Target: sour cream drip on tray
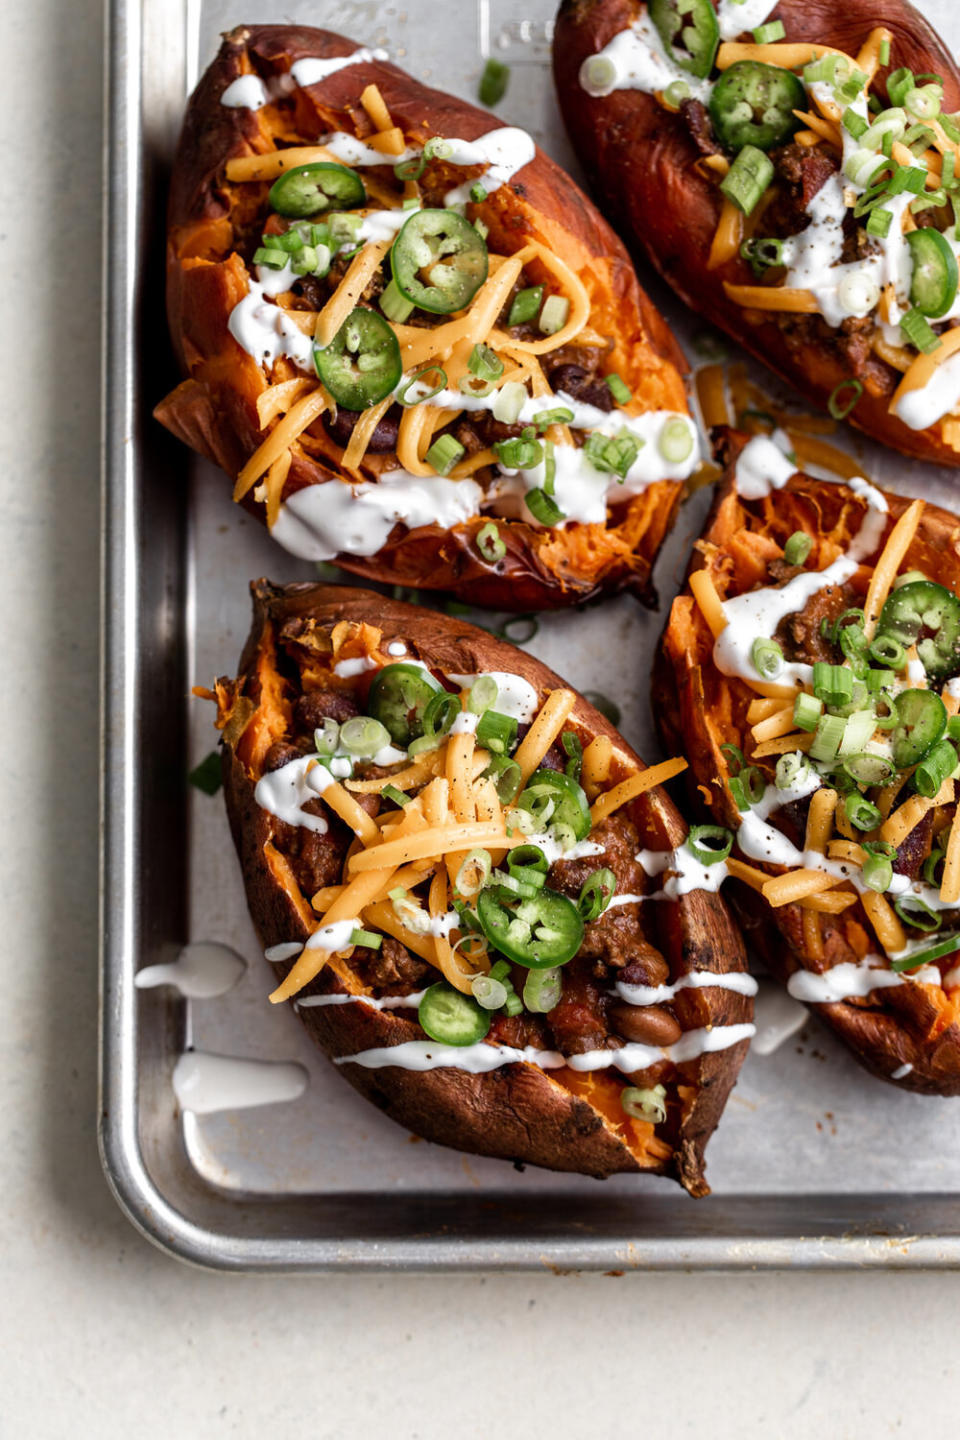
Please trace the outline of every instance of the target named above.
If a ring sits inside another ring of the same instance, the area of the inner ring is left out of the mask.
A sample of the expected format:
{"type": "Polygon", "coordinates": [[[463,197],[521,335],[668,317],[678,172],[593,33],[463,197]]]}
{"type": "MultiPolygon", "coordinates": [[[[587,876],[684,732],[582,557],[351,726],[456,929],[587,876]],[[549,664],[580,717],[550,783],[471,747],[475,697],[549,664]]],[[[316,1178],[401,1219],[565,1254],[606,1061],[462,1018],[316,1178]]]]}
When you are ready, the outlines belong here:
{"type": "Polygon", "coordinates": [[[708,80],[698,79],[680,67],[666,53],[661,38],[646,9],[630,27],[620,32],[597,54],[586,59],[581,67],[579,78],[581,87],[594,98],[606,96],[617,90],[639,90],[647,93],[662,92],[674,83],[681,82],[687,87],[689,95],[704,101],[708,100],[713,87],[708,80]]]}
{"type": "Polygon", "coordinates": [[[297,1063],[263,1061],[211,1054],[199,1051],[190,1051],[181,1055],[174,1070],[173,1083],[178,1102],[183,1110],[203,1114],[290,1101],[299,1097],[307,1089],[307,1071],[297,1063]]]}

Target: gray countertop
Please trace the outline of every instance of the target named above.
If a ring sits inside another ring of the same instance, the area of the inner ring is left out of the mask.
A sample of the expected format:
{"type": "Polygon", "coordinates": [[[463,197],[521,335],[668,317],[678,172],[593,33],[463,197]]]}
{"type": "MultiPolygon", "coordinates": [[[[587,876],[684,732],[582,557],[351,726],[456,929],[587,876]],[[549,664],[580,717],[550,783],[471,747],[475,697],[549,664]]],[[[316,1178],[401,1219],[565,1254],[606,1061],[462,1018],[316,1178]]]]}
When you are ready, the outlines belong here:
{"type": "Polygon", "coordinates": [[[5,623],[6,823],[0,831],[6,1014],[0,1037],[4,1098],[0,1130],[7,1178],[1,1223],[0,1437],[76,1437],[253,1435],[332,1437],[485,1437],[528,1433],[578,1438],[590,1433],[783,1437],[944,1433],[956,1424],[956,1275],[577,1276],[242,1278],[191,1271],[155,1251],[127,1225],[104,1186],[96,1151],[96,865],[99,272],[102,24],[97,0],[34,0],[7,13],[8,162],[0,175],[6,251],[1,566],[18,598],[5,623]]]}

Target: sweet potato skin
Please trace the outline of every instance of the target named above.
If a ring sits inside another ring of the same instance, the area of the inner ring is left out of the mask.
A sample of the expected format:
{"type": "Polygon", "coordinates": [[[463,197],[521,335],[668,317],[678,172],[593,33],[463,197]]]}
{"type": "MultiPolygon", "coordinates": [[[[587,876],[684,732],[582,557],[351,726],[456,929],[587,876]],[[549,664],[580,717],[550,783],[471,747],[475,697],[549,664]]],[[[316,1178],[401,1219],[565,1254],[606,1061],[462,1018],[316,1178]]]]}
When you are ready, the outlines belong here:
{"type": "MultiPolygon", "coordinates": [[[[226,160],[271,149],[277,137],[307,143],[331,129],[367,132],[371,127],[358,99],[367,85],[377,85],[397,125],[419,140],[453,134],[470,141],[503,124],[489,113],[421,84],[388,62],[373,60],[345,67],[318,84],[296,91],[296,109],[286,132],[265,133],[260,112],[222,106],[219,96],[242,73],[279,78],[300,58],[350,55],[358,46],[331,32],[297,26],[242,26],[229,33],[189,101],[174,167],[168,212],[167,307],[171,339],[186,380],[155,408],[155,416],[179,438],[234,476],[262,441],[255,402],[267,385],[260,367],[228,333],[228,315],[247,290],[247,270],[235,247],[250,240],[268,213],[265,185],[232,186],[223,179],[226,160]]],[[[483,517],[451,529],[397,527],[387,545],[374,557],[340,555],[336,563],[372,580],[453,591],[475,603],[513,609],[553,608],[626,588],[652,604],[651,567],[680,502],[683,484],[666,480],[653,485],[644,497],[644,533],[628,554],[612,554],[590,570],[557,562],[551,534],[519,521],[499,521],[508,554],[496,563],[483,560],[474,543],[483,517]]],[[[558,166],[539,150],[520,178],[491,194],[482,212],[498,242],[514,250],[537,238],[579,270],[594,299],[594,312],[615,338],[608,361],[652,407],[686,411],[683,357],[665,322],[641,290],[626,250],[591,204],[558,166]]],[[[317,423],[310,452],[296,444],[283,495],[339,477],[340,448],[317,423]]],[[[367,479],[387,467],[387,457],[366,458],[367,479]]],[[[251,495],[243,503],[261,519],[262,508],[251,495]]]]}
{"type": "MultiPolygon", "coordinates": [[[[663,743],[688,757],[691,767],[685,775],[691,805],[712,822],[735,828],[740,819],[723,779],[726,769],[721,743],[743,744],[745,736],[736,723],[738,693],[751,694],[744,686],[721,675],[712,662],[713,641],[703,624],[695,646],[690,646],[688,608],[694,605],[688,589],[675,601],[659,646],[652,682],[654,712],[663,743]]],[[[854,1001],[812,1005],[819,1018],[838,1034],[868,1071],[887,1082],[905,1064],[914,1067],[896,1086],[927,1094],[960,1095],[960,1008],[954,999],[952,1020],[936,1006],[924,986],[909,985],[872,992],[869,1003],[854,1001]]],[[[748,941],[774,977],[784,984],[800,969],[819,973],[833,964],[860,958],[831,917],[822,916],[824,961],[805,953],[801,907],[792,904],[773,910],[756,891],[731,878],[724,887],[748,941]]],[[[903,568],[922,568],[931,578],[954,589],[960,586],[960,519],[939,507],[927,505],[903,568]]],[[[738,497],[732,468],[721,486],[690,565],[691,571],[704,565],[737,571],[728,541],[733,531],[757,522],[768,502],[743,502],[738,497]]],[[[852,498],[846,487],[797,474],[781,494],[797,499],[807,517],[822,516],[821,534],[830,531],[845,500],[852,498]]],[[[911,502],[887,492],[891,525],[911,502]]]]}
{"type": "MultiPolygon", "coordinates": [[[[354,1087],[400,1124],[430,1140],[462,1150],[602,1178],[618,1172],[650,1171],[673,1175],[693,1195],[707,1194],[702,1157],[747,1052],[746,1042],[680,1065],[681,1083],[691,1087],[677,1145],[668,1162],[642,1165],[592,1102],[562,1087],[549,1072],[524,1063],[476,1076],[450,1069],[415,1074],[395,1067],[373,1070],[347,1064],[341,1070],[354,1087]]],[[[293,617],[308,616],[326,628],[342,620],[369,621],[383,630],[383,643],[402,637],[410,655],[446,672],[467,673],[485,669],[511,670],[544,691],[563,682],[535,659],[467,623],[357,589],[303,584],[278,587],[261,580],[253,585],[254,621],[240,664],[238,691],[247,691],[265,638],[293,617]]],[[[306,937],[310,931],[308,902],[278,880],[264,856],[276,823],[254,800],[255,777],[237,752],[240,736],[228,725],[224,731],[223,768],[226,803],[253,921],[264,947],[306,937]]],[[[742,943],[721,898],[697,890],[675,902],[656,905],[657,942],[674,978],[692,969],[734,971],[746,969],[742,943]]],[[[419,1027],[401,1011],[377,1011],[361,1004],[299,1008],[299,1016],[323,1051],[332,1058],[423,1037],[419,1027]]],[[[687,828],[667,794],[658,789],[634,802],[630,812],[645,848],[670,849],[682,842],[687,828]]],[[[718,988],[681,991],[685,1028],[743,1023],[751,1019],[752,1001],[736,992],[718,988]]],[[[581,698],[573,716],[590,734],[609,734],[628,765],[642,764],[608,721],[581,698]]],[[[350,983],[328,966],[313,984],[317,994],[348,990],[350,983]]],[[[278,982],[288,967],[276,965],[278,982]]]]}
{"type": "MultiPolygon", "coordinates": [[[[819,346],[790,346],[775,321],[744,309],[727,298],[722,283],[755,284],[749,265],[739,257],[711,271],[706,266],[723,201],[718,186],[695,167],[700,155],[681,116],[668,113],[651,94],[625,90],[594,99],[579,84],[578,73],[583,60],[600,50],[646,8],[645,0],[563,0],[556,26],[553,57],[557,91],[567,130],[603,210],[633,250],[644,254],[679,297],[821,407],[849,372],[839,354],[819,346]]],[[[770,17],[784,21],[787,40],[818,42],[856,53],[872,28],[882,25],[892,31],[890,70],[902,66],[944,77],[945,110],[960,108],[960,69],[923,16],[905,0],[851,0],[839,6],[828,0],[781,0],[770,17]]],[[[866,388],[848,421],[891,448],[941,465],[960,466],[960,455],[933,430],[914,432],[887,409],[900,374],[877,361],[888,374],[889,390],[877,394],[866,388]]]]}

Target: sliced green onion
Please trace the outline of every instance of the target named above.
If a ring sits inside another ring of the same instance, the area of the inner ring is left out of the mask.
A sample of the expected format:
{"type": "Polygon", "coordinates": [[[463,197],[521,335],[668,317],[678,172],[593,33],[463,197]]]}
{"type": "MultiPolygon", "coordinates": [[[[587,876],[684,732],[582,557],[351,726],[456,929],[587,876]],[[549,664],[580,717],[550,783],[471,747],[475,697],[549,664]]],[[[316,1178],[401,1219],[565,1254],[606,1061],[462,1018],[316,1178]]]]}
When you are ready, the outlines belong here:
{"type": "Polygon", "coordinates": [[[602,868],[593,872],[583,884],[577,904],[582,918],[586,922],[594,921],[606,910],[617,889],[617,880],[615,875],[609,868],[602,868]]]}
{"type": "Polygon", "coordinates": [[[495,390],[492,382],[468,374],[461,377],[458,382],[458,388],[460,393],[478,398],[485,398],[495,390]]]}
{"type": "Polygon", "coordinates": [[[865,675],[868,691],[875,694],[891,688],[895,682],[896,676],[894,669],[882,669],[870,668],[865,675]]]}
{"type": "Polygon", "coordinates": [[[865,745],[871,738],[876,728],[876,717],[872,710],[856,711],[847,718],[843,736],[838,748],[838,756],[843,757],[851,756],[862,751],[865,745]]]}
{"type": "Polygon", "coordinates": [[[859,830],[869,831],[875,828],[880,822],[882,817],[879,808],[864,797],[856,793],[845,795],[842,802],[844,812],[849,823],[859,830]]]}
{"type": "Polygon", "coordinates": [[[487,883],[490,877],[492,866],[492,860],[488,850],[481,848],[475,848],[470,850],[464,858],[457,872],[454,887],[458,894],[467,898],[474,898],[487,883]]]}
{"type": "Polygon", "coordinates": [[[913,116],[922,121],[935,119],[940,113],[943,94],[942,87],[937,85],[930,84],[920,87],[915,87],[907,91],[902,100],[903,107],[913,116]]]}
{"type": "Polygon", "coordinates": [[[933,353],[942,343],[941,339],[933,330],[925,316],[918,309],[911,309],[900,319],[900,327],[909,342],[922,353],[926,354],[933,353]]]}
{"type": "Polygon", "coordinates": [[[501,804],[510,804],[516,797],[522,782],[522,772],[516,762],[504,755],[492,755],[491,760],[483,774],[485,778],[492,778],[501,804]]]}
{"type": "Polygon", "coordinates": [[[880,67],[884,68],[889,65],[890,57],[890,38],[884,38],[880,43],[878,59],[880,67]]]}
{"type": "Polygon", "coordinates": [[[710,825],[691,826],[686,842],[687,847],[697,861],[705,866],[709,866],[725,861],[731,852],[734,838],[733,832],[722,827],[710,825]]]}
{"type": "Polygon", "coordinates": [[[388,320],[395,323],[402,323],[406,321],[415,309],[415,305],[402,294],[396,284],[395,280],[391,279],[381,295],[379,302],[381,310],[388,320]]]}
{"type": "Polygon", "coordinates": [[[774,20],[756,27],[752,32],[754,42],[759,45],[774,43],[784,38],[786,32],[782,20],[774,20]]]}
{"type": "Polygon", "coordinates": [[[747,766],[739,775],[730,779],[728,783],[738,808],[742,811],[751,808],[762,799],[766,788],[763,775],[756,766],[747,766]]]}
{"type": "Polygon", "coordinates": [[[494,382],[500,378],[504,371],[504,363],[492,348],[482,343],[478,343],[474,345],[468,360],[468,370],[479,379],[494,382]]]}
{"type": "Polygon", "coordinates": [[[823,701],[803,691],[795,698],[793,719],[796,726],[808,732],[815,731],[823,711],[823,701]]]}
{"type": "Polygon", "coordinates": [[[254,252],[253,263],[257,265],[263,265],[271,269],[283,270],[286,266],[289,258],[286,252],[282,249],[270,247],[260,247],[254,252]]]}
{"type": "Polygon", "coordinates": [[[758,638],[753,643],[751,650],[751,657],[753,665],[760,675],[766,679],[772,679],[781,671],[784,660],[783,652],[778,642],[765,638],[758,638]]]}
{"type": "Polygon", "coordinates": [[[842,117],[842,124],[849,134],[855,139],[861,138],[869,128],[867,120],[858,112],[848,106],[844,111],[842,117]]]}
{"type": "Polygon", "coordinates": [[[692,427],[686,420],[677,417],[667,421],[661,430],[658,440],[658,448],[664,459],[671,463],[682,463],[688,459],[694,449],[694,437],[692,427]]]}
{"type": "Polygon", "coordinates": [[[510,74],[510,66],[492,57],[487,59],[478,89],[478,97],[482,105],[489,106],[494,106],[502,99],[506,92],[510,74]]]}
{"type": "Polygon", "coordinates": [[[894,909],[901,920],[915,929],[930,933],[938,929],[942,923],[942,918],[917,896],[908,892],[894,900],[894,909]]]}
{"type": "Polygon", "coordinates": [[[788,790],[804,776],[810,770],[803,752],[788,752],[779,757],[775,771],[775,783],[777,788],[781,790],[788,790]]]}
{"type": "Polygon", "coordinates": [[[574,412],[566,407],[557,407],[537,413],[534,422],[537,430],[541,433],[554,424],[568,424],[574,420],[574,412]]]}
{"type": "Polygon", "coordinates": [[[722,754],[729,754],[729,764],[735,764],[738,768],[732,772],[735,776],[744,770],[746,764],[745,758],[741,748],[731,743],[723,743],[720,748],[722,754]]]}
{"type": "Polygon", "coordinates": [[[685,81],[672,81],[663,92],[663,99],[667,107],[678,111],[683,101],[691,97],[690,87],[685,81]]]}
{"type": "Polygon", "coordinates": [[[411,797],[390,783],[384,785],[381,791],[381,795],[386,799],[390,800],[401,807],[407,805],[410,801],[411,797]]]}
{"type": "Polygon", "coordinates": [[[496,1010],[502,1007],[506,1002],[508,993],[505,986],[499,979],[495,979],[488,975],[476,975],[471,982],[471,992],[473,997],[481,1007],[487,1010],[496,1010]]]}
{"type": "Polygon", "coordinates": [[[487,522],[481,527],[476,536],[477,548],[483,558],[491,564],[503,559],[507,552],[507,547],[500,534],[498,527],[492,522],[487,522]]]}
{"type": "Polygon", "coordinates": [[[513,993],[508,993],[504,1009],[508,1017],[513,1017],[522,1013],[524,1007],[521,997],[513,993]]]}
{"type": "Polygon", "coordinates": [[[832,417],[838,421],[846,418],[856,406],[864,391],[864,386],[858,379],[848,378],[835,387],[828,400],[828,409],[832,417]]]}
{"type": "Polygon", "coordinates": [[[508,753],[516,739],[519,724],[515,718],[488,708],[482,714],[476,732],[476,742],[479,747],[487,750],[494,755],[504,755],[508,753]]]}
{"type": "Polygon", "coordinates": [[[763,151],[752,145],[746,145],[738,153],[728,173],[721,182],[720,188],[723,194],[747,216],[751,213],[767,189],[774,176],[774,164],[763,151]]]}
{"type": "Polygon", "coordinates": [[[405,380],[396,393],[396,399],[403,406],[409,408],[428,401],[447,387],[447,373],[438,365],[433,364],[422,367],[405,380]],[[422,384],[427,386],[423,393],[411,398],[410,392],[414,386],[422,384]]]}
{"type": "Polygon", "coordinates": [[[540,969],[532,969],[528,972],[523,989],[523,1005],[530,1013],[545,1014],[553,1010],[559,1002],[562,992],[562,970],[558,967],[540,969]]]}
{"type": "Polygon", "coordinates": [[[905,67],[901,67],[891,72],[887,79],[887,93],[892,105],[897,106],[902,106],[905,97],[915,86],[915,79],[912,71],[905,67]]]}
{"type": "Polygon", "coordinates": [[[664,1084],[657,1084],[651,1087],[626,1087],[622,1090],[620,1098],[622,1108],[627,1116],[654,1124],[662,1123],[667,1117],[666,1098],[666,1090],[664,1084]]]}
{"type": "Polygon", "coordinates": [[[567,322],[570,311],[570,301],[565,297],[557,295],[551,295],[545,302],[540,313],[538,324],[541,334],[550,335],[558,333],[567,322]]]}
{"type": "Polygon", "coordinates": [[[471,200],[475,203],[481,203],[488,198],[488,193],[485,187],[481,183],[477,182],[471,186],[469,193],[471,200]]]}
{"type": "Polygon", "coordinates": [[[441,688],[430,698],[423,712],[422,722],[425,734],[429,736],[441,736],[448,733],[461,710],[459,697],[441,688]]]}
{"type": "Polygon", "coordinates": [[[625,431],[616,437],[610,437],[596,431],[590,434],[583,448],[583,452],[590,464],[600,472],[617,474],[624,480],[636,459],[643,442],[625,431]]]}
{"type": "Polygon", "coordinates": [[[941,113],[939,119],[939,123],[950,140],[960,144],[960,115],[952,115],[941,113]]]}
{"type": "Polygon", "coordinates": [[[360,946],[373,949],[381,949],[383,938],[382,934],[361,928],[357,928],[352,931],[349,944],[356,946],[360,946]]]}
{"type": "Polygon", "coordinates": [[[878,893],[883,893],[887,891],[892,883],[893,869],[889,858],[868,854],[862,868],[862,876],[864,884],[870,889],[878,893]]]}
{"type": "Polygon", "coordinates": [[[427,160],[426,151],[419,156],[395,164],[393,168],[394,177],[400,182],[415,181],[420,179],[426,167],[427,160]]]}
{"type": "Polygon", "coordinates": [[[797,531],[789,536],[784,547],[784,559],[788,565],[800,565],[804,564],[812,549],[813,543],[812,537],[803,531],[797,531]]]}
{"type": "Polygon", "coordinates": [[[808,753],[812,759],[827,763],[836,759],[847,722],[841,717],[825,715],[819,721],[813,743],[808,753]]]}
{"type": "Polygon", "coordinates": [[[324,718],[322,727],[317,727],[314,732],[314,742],[317,753],[322,756],[332,756],[338,749],[340,725],[329,716],[324,718]]]}
{"type": "Polygon", "coordinates": [[[948,716],[946,738],[952,741],[956,741],[960,740],[960,715],[948,716]]]}
{"type": "Polygon", "coordinates": [[[429,448],[425,457],[426,462],[440,475],[447,475],[453,467],[465,453],[464,446],[449,434],[443,434],[429,448]]]}
{"type": "Polygon", "coordinates": [[[843,705],[851,698],[853,691],[853,674],[849,668],[818,661],[813,665],[813,682],[814,694],[828,706],[843,705]]]}
{"type": "Polygon", "coordinates": [[[565,767],[565,773],[573,779],[579,782],[582,765],[583,747],[580,738],[573,731],[564,731],[561,737],[563,748],[568,758],[565,767]]]}
{"type": "Polygon", "coordinates": [[[616,403],[621,406],[629,403],[632,398],[632,393],[619,374],[611,373],[604,378],[616,403]]]}
{"type": "Polygon", "coordinates": [[[505,424],[515,424],[528,397],[524,385],[515,381],[509,381],[500,387],[497,393],[492,412],[495,419],[505,424]]]}
{"type": "Polygon", "coordinates": [[[518,292],[513,301],[508,316],[508,327],[512,328],[533,321],[539,312],[543,298],[545,288],[541,285],[523,289],[518,292]]]}
{"type": "Polygon", "coordinates": [[[471,687],[467,699],[467,709],[473,713],[480,715],[494,706],[500,689],[495,679],[490,675],[482,675],[477,678],[471,687]]]}
{"type": "Polygon", "coordinates": [[[536,488],[529,491],[525,498],[527,508],[537,521],[544,526],[553,527],[566,518],[565,513],[543,489],[536,488]]]}
{"type": "Polygon", "coordinates": [[[922,874],[925,881],[929,884],[938,888],[941,882],[941,878],[937,873],[938,867],[945,858],[945,850],[939,847],[935,847],[923,863],[922,874]]]}
{"type": "Polygon", "coordinates": [[[876,238],[886,238],[889,232],[893,217],[893,212],[885,207],[878,207],[871,212],[867,221],[866,230],[869,235],[876,238]]]}
{"type": "Polygon", "coordinates": [[[926,798],[932,798],[937,795],[944,781],[953,774],[957,766],[957,751],[948,740],[944,739],[935,745],[933,749],[917,766],[914,772],[913,781],[917,792],[926,798]]]}
{"type": "Polygon", "coordinates": [[[379,750],[391,745],[391,736],[385,725],[369,716],[359,716],[346,721],[340,728],[340,745],[351,754],[360,757],[374,756],[379,750]]]}
{"type": "Polygon", "coordinates": [[[508,853],[507,862],[510,873],[529,882],[532,875],[540,875],[539,887],[542,887],[549,869],[548,858],[539,846],[525,843],[514,847],[508,853]]]}
{"type": "Polygon", "coordinates": [[[190,785],[206,794],[211,796],[220,790],[222,783],[221,757],[217,750],[210,752],[201,762],[188,773],[187,780],[190,785]]]}
{"type": "Polygon", "coordinates": [[[898,672],[905,668],[907,661],[906,651],[903,645],[892,636],[881,634],[872,641],[869,648],[869,652],[872,659],[887,669],[898,672]]]}

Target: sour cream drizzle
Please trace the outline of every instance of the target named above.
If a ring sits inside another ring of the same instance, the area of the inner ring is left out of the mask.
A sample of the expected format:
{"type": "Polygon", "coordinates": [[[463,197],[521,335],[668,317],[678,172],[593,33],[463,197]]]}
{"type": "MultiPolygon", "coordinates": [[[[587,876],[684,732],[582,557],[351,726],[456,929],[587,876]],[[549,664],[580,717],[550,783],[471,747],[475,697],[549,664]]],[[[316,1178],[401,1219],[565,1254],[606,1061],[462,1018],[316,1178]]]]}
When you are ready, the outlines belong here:
{"type": "Polygon", "coordinates": [[[221,105],[228,108],[241,108],[257,110],[268,102],[269,96],[263,81],[255,74],[241,75],[225,88],[220,97],[221,105]]]}
{"type": "Polygon", "coordinates": [[[719,0],[716,10],[721,40],[732,40],[742,33],[753,30],[765,22],[776,6],[779,0],[738,0],[719,0]]]}
{"type": "Polygon", "coordinates": [[[751,1023],[689,1030],[673,1046],[663,1047],[629,1044],[615,1050],[604,1050],[569,1056],[553,1051],[484,1043],[462,1047],[441,1045],[429,1040],[404,1042],[394,1046],[373,1048],[335,1059],[337,1065],[355,1064],[370,1070],[390,1066],[421,1072],[442,1068],[454,1068],[474,1074],[487,1073],[513,1063],[530,1063],[545,1069],[568,1068],[585,1073],[611,1068],[630,1074],[667,1062],[681,1064],[697,1058],[702,1054],[722,1051],[752,1037],[755,1028],[751,1023]]]}
{"type": "Polygon", "coordinates": [[[674,999],[682,990],[717,988],[734,992],[748,997],[756,995],[758,989],[757,982],[751,975],[741,972],[720,973],[707,971],[692,971],[680,977],[673,983],[656,986],[633,985],[620,981],[616,982],[615,989],[620,999],[629,1005],[641,1007],[666,1003],[674,999]]]}
{"type": "Polygon", "coordinates": [[[498,687],[497,697],[492,709],[515,719],[520,723],[529,723],[534,717],[540,705],[538,690],[523,677],[508,672],[490,671],[471,675],[450,673],[445,676],[448,680],[464,689],[469,690],[477,680],[483,676],[493,679],[498,687]]]}
{"type": "Polygon", "coordinates": [[[619,32],[603,49],[582,64],[579,77],[581,87],[594,98],[606,96],[616,90],[637,90],[649,93],[663,91],[672,83],[681,82],[687,86],[690,95],[705,102],[713,89],[709,81],[696,78],[676,64],[667,54],[657,30],[646,8],[628,29],[619,32]]]}

